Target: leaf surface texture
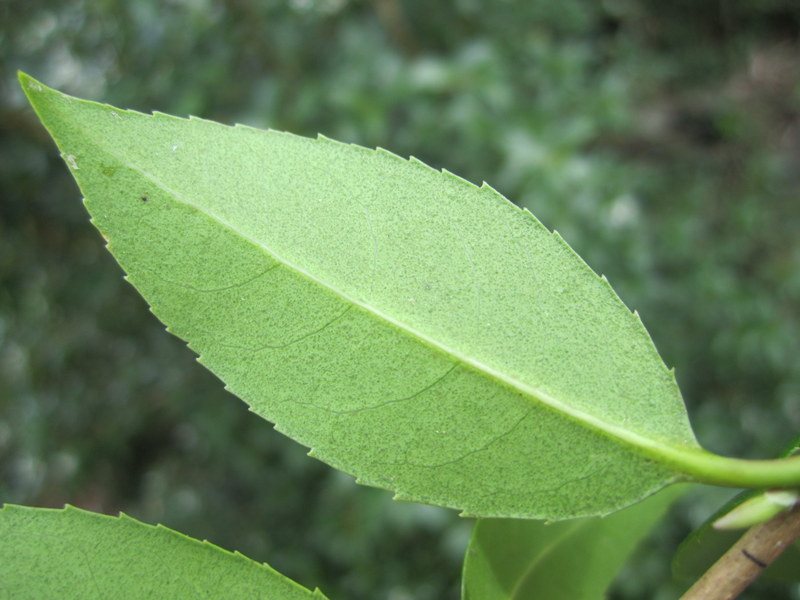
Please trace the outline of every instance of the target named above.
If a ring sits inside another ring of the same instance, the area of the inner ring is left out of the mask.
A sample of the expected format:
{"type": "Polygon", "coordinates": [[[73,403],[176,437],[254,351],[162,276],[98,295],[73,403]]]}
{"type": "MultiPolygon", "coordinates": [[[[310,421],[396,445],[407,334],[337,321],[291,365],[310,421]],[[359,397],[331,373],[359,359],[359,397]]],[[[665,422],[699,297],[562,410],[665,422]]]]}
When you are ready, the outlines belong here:
{"type": "Polygon", "coordinates": [[[561,238],[493,190],[385,152],[335,142],[159,114],[147,115],[68,97],[22,75],[23,87],[85,195],[86,207],[129,279],[172,333],[184,339],[230,390],[281,431],[312,449],[313,455],[371,485],[393,490],[399,498],[448,506],[479,516],[563,518],[608,513],[638,500],[684,475],[669,458],[671,452],[699,452],[673,374],[663,364],[638,316],[627,309],[604,279],[594,274],[561,238]]]}
{"type": "Polygon", "coordinates": [[[247,598],[270,600],[326,600],[319,591],[312,592],[291,581],[268,566],[252,561],[240,554],[228,552],[212,544],[187,537],[164,527],[147,525],[124,515],[113,517],[90,512],[69,506],[64,509],[45,509],[6,505],[0,510],[0,565],[0,597],[22,599],[124,598],[130,600],[161,598],[176,600],[247,598]]]}

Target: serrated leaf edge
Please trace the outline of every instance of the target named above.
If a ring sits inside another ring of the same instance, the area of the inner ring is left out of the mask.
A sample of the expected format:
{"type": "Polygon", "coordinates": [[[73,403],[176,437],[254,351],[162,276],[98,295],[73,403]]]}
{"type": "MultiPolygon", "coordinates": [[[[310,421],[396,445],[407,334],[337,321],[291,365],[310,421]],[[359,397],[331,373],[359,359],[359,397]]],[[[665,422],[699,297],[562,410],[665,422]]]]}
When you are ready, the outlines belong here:
{"type": "Polygon", "coordinates": [[[312,594],[320,600],[327,600],[326,596],[317,588],[311,590],[294,581],[277,571],[268,564],[256,561],[237,551],[231,551],[221,547],[207,540],[200,540],[187,535],[161,524],[154,525],[145,523],[122,512],[115,516],[87,510],[66,503],[63,508],[43,508],[7,503],[0,506],[0,513],[10,514],[15,512],[77,514],[96,520],[133,523],[144,530],[162,532],[166,535],[175,537],[183,543],[186,542],[212,551],[221,553],[227,557],[262,569],[307,593],[312,594]]]}

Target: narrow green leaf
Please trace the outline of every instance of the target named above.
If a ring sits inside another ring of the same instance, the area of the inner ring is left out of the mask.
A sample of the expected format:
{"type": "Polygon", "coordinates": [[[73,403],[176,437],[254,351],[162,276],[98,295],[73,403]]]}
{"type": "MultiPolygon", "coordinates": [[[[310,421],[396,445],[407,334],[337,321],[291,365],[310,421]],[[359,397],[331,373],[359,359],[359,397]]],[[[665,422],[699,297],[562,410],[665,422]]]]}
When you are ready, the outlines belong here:
{"type": "Polygon", "coordinates": [[[206,599],[325,600],[318,590],[312,592],[291,581],[265,564],[257,563],[237,553],[230,553],[207,542],[201,542],[160,526],[150,526],[122,514],[117,518],[90,512],[69,506],[61,510],[34,508],[6,504],[0,511],[0,596],[17,600],[57,598],[61,600],[95,598],[124,598],[128,600],[160,598],[173,600],[202,598],[206,599]]]}
{"type": "Polygon", "coordinates": [[[505,519],[482,519],[477,522],[466,554],[462,586],[462,599],[467,600],[525,600],[537,598],[546,599],[595,600],[605,598],[605,592],[638,544],[666,512],[669,507],[685,490],[683,486],[663,491],[639,504],[605,518],[593,517],[547,524],[541,521],[524,521],[505,519]]]}
{"type": "Polygon", "coordinates": [[[129,279],[172,333],[186,340],[202,362],[257,413],[312,450],[313,455],[371,485],[393,490],[399,498],[450,506],[478,516],[563,518],[613,512],[680,478],[776,488],[800,480],[800,465],[749,464],[708,454],[696,444],[673,374],[664,366],[638,316],[624,306],[604,278],[596,276],[562,239],[487,186],[478,188],[446,172],[436,171],[415,160],[332,141],[158,114],[151,116],[71,98],[20,74],[23,89],[53,137],[86,198],[86,207],[129,279]]]}
{"type": "Polygon", "coordinates": [[[714,529],[723,530],[741,530],[767,521],[782,512],[791,510],[797,504],[800,493],[796,490],[779,490],[761,492],[749,498],[727,513],[718,518],[712,525],[714,529]]]}

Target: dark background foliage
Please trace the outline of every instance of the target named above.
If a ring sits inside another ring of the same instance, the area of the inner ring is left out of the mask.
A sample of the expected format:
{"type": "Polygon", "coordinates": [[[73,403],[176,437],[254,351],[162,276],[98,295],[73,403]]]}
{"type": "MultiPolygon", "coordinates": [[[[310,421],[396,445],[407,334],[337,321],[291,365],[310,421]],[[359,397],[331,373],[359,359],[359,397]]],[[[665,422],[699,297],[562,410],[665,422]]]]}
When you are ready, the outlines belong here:
{"type": "MultiPolygon", "coordinates": [[[[773,457],[800,428],[800,248],[796,233],[800,219],[800,5],[793,0],[681,1],[411,0],[139,0],[135,2],[72,0],[0,1],[0,501],[57,507],[65,503],[160,523],[267,562],[309,587],[319,586],[332,598],[428,599],[457,598],[459,567],[470,524],[444,509],[392,502],[388,493],[364,488],[314,460],[231,397],[152,316],[106,253],[79,202],[77,187],[16,87],[17,68],[69,93],[139,110],[198,116],[389,148],[477,182],[486,181],[560,232],[596,271],[605,273],[627,304],[639,310],[666,362],[674,366],[700,441],[714,451],[745,457],[773,457]]],[[[668,557],[682,537],[731,493],[703,488],[690,496],[620,576],[613,598],[673,598],[682,584],[670,580],[668,557]]],[[[749,598],[800,598],[800,590],[762,583],[749,598]]]]}

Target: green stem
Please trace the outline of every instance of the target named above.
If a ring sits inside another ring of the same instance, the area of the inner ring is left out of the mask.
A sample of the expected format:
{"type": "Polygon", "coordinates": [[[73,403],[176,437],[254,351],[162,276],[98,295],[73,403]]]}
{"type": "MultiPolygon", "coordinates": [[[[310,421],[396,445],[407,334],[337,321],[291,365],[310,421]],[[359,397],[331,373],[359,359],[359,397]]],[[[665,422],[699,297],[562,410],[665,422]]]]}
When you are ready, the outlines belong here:
{"type": "Polygon", "coordinates": [[[725,457],[702,450],[679,450],[665,453],[662,447],[659,454],[688,475],[694,482],[730,487],[759,489],[792,488],[800,488],[800,456],[768,460],[750,460],[725,457]]]}

